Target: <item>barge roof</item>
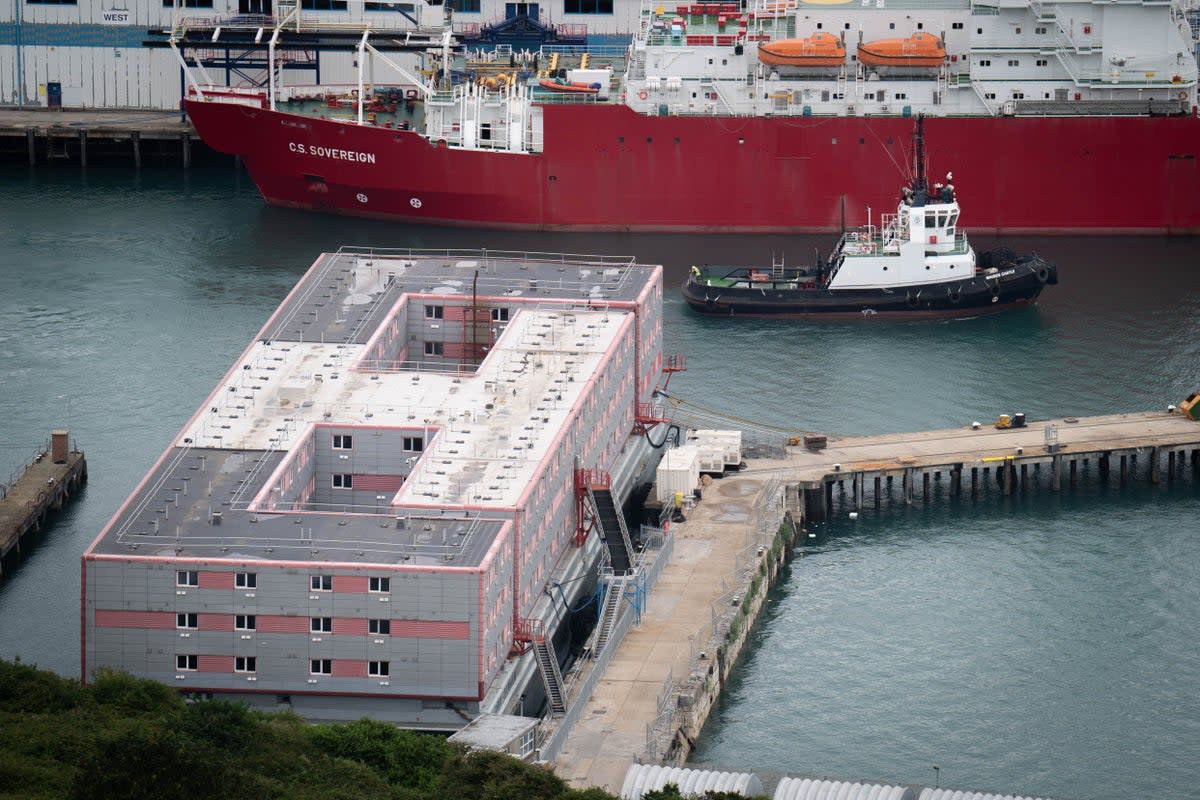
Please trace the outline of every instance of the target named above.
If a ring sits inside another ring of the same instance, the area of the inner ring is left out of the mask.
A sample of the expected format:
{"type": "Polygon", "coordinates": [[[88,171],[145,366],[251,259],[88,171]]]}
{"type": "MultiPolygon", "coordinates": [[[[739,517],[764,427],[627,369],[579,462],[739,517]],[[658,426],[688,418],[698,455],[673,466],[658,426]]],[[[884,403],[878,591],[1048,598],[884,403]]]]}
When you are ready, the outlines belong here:
{"type": "Polygon", "coordinates": [[[634,306],[651,286],[661,283],[661,267],[637,265],[632,259],[531,253],[344,250],[319,257],[92,546],[92,554],[427,566],[476,568],[486,557],[576,407],[587,394],[591,378],[632,318],[634,306]],[[317,426],[418,429],[431,434],[398,492],[381,495],[373,507],[327,505],[317,510],[272,510],[269,501],[280,469],[317,426]],[[492,329],[494,340],[476,368],[438,360],[372,361],[385,332],[409,339],[403,318],[429,323],[424,306],[484,305],[509,308],[512,316],[492,329]]]}

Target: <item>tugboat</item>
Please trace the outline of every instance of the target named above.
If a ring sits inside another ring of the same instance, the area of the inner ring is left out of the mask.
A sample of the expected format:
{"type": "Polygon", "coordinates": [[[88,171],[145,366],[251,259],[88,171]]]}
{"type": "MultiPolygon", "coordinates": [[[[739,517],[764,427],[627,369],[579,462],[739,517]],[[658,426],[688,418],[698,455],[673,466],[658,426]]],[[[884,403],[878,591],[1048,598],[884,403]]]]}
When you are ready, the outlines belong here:
{"type": "Polygon", "coordinates": [[[1019,256],[1003,247],[977,255],[962,232],[957,230],[960,210],[950,172],[944,184],[928,185],[925,166],[923,117],[917,116],[915,136],[915,178],[903,188],[896,213],[883,215],[878,227],[871,225],[843,233],[828,259],[807,267],[693,266],[682,290],[685,301],[698,312],[715,315],[882,317],[896,318],[969,317],[1034,303],[1045,285],[1057,284],[1057,267],[1034,254],[1019,256]]]}

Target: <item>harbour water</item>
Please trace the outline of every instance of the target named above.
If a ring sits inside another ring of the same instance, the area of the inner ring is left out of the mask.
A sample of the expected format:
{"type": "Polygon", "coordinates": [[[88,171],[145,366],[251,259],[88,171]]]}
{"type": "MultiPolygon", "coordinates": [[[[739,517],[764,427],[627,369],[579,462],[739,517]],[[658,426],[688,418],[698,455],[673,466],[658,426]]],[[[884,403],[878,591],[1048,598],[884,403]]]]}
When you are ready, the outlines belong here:
{"type": "MultiPolygon", "coordinates": [[[[26,660],[70,676],[78,673],[79,556],[317,253],[347,244],[387,247],[478,247],[634,255],[667,268],[665,323],[668,350],[687,355],[689,370],[672,378],[672,394],[725,415],[797,431],[871,433],[964,425],[1020,410],[1032,419],[1164,408],[1200,388],[1200,285],[1193,272],[1199,244],[1193,239],[1049,239],[1005,244],[1034,249],[1059,264],[1061,280],[1034,309],[958,322],[822,323],[702,318],[686,309],[675,290],[691,263],[805,261],[832,244],[829,237],[723,237],[504,233],[408,227],[266,209],[247,178],[224,166],[204,170],[52,169],[0,168],[0,482],[57,427],[68,426],[89,460],[90,481],[82,496],[0,587],[0,656],[26,660]]],[[[970,504],[939,497],[928,507],[890,508],[828,523],[790,569],[732,686],[698,742],[697,765],[932,785],[936,777],[944,785],[1068,797],[1200,797],[1200,587],[1194,579],[1200,559],[1200,484],[1185,482],[1155,487],[1088,487],[970,504]]],[[[970,221],[970,187],[961,186],[965,220],[970,221]]]]}

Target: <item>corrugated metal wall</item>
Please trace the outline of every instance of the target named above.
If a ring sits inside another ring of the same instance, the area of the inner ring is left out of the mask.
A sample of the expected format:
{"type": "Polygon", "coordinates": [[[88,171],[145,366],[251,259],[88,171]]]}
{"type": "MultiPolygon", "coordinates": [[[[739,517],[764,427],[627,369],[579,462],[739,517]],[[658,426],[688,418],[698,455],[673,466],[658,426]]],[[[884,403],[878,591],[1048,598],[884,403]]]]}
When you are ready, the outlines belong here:
{"type": "MultiPolygon", "coordinates": [[[[178,109],[182,86],[179,65],[171,49],[144,47],[148,29],[170,27],[174,11],[157,0],[82,2],[76,5],[40,4],[19,0],[0,7],[0,104],[16,105],[23,100],[17,84],[22,83],[25,106],[46,107],[49,83],[61,84],[63,107],[92,108],[178,109]],[[17,42],[21,43],[19,60],[17,42]]],[[[612,15],[564,15],[562,0],[542,4],[544,18],[588,26],[590,32],[603,35],[630,30],[636,19],[641,0],[616,0],[612,15]]],[[[353,53],[325,53],[320,56],[320,82],[353,84],[357,82],[353,53]]],[[[344,22],[379,16],[380,12],[365,15],[361,5],[351,5],[348,12],[305,12],[310,21],[344,22]]],[[[493,22],[504,18],[504,0],[484,0],[479,14],[459,14],[461,21],[493,22]]],[[[238,0],[214,0],[212,8],[190,9],[193,15],[215,18],[238,14],[238,0]]],[[[287,83],[315,83],[316,71],[288,72],[287,83]]],[[[214,81],[226,80],[222,69],[209,72],[214,81]]],[[[233,75],[232,85],[241,82],[233,75]]]]}

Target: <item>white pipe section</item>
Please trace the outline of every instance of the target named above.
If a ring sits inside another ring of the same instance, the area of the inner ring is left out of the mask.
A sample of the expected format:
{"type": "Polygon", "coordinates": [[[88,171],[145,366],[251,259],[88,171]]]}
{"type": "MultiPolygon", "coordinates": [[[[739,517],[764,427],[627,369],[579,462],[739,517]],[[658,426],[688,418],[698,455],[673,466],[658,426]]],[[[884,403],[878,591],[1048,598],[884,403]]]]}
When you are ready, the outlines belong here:
{"type": "Polygon", "coordinates": [[[364,71],[365,51],[370,30],[364,30],[358,46],[357,72],[358,78],[357,107],[357,122],[360,126],[364,124],[364,84],[363,75],[364,71]]]}

